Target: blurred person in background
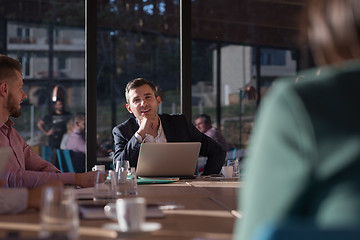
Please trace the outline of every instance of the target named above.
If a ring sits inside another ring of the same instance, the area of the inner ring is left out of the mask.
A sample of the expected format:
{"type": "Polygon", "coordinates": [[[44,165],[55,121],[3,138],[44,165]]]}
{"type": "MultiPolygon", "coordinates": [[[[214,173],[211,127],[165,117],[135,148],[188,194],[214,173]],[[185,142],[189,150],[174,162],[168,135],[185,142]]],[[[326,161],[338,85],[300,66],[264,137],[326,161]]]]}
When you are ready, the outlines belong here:
{"type": "Polygon", "coordinates": [[[228,144],[223,136],[218,129],[212,126],[212,122],[210,116],[206,114],[201,114],[197,116],[195,120],[195,125],[199,131],[203,133],[214,140],[220,145],[221,145],[224,151],[226,151],[230,149],[230,144],[228,144]]]}
{"type": "Polygon", "coordinates": [[[360,0],[311,0],[306,3],[302,22],[306,23],[305,32],[316,63],[321,69],[320,73],[317,68],[299,73],[303,78],[297,80],[290,78],[277,81],[261,105],[249,147],[245,165],[244,184],[238,201],[243,218],[237,221],[235,228],[235,239],[248,240],[256,233],[260,226],[296,220],[311,223],[322,229],[331,228],[342,228],[358,226],[360,222],[360,119],[360,0]]]}
{"type": "Polygon", "coordinates": [[[62,136],[66,133],[67,129],[66,126],[67,122],[71,119],[71,115],[69,112],[65,111],[64,100],[62,99],[57,99],[54,103],[54,111],[50,113],[40,120],[37,124],[38,128],[47,136],[48,136],[48,142],[49,146],[53,149],[59,149],[61,144],[62,136]]]}
{"type": "Polygon", "coordinates": [[[85,172],[86,147],[85,132],[85,113],[76,113],[74,117],[73,118],[73,130],[69,137],[68,136],[68,140],[66,144],[66,149],[72,150],[71,151],[71,157],[74,167],[75,172],[85,172]]]}
{"type": "Polygon", "coordinates": [[[72,134],[73,130],[73,118],[69,119],[66,125],[67,131],[63,136],[61,141],[60,148],[61,149],[67,149],[66,145],[69,137],[72,134]]]}
{"type": "Polygon", "coordinates": [[[80,152],[84,154],[85,154],[86,150],[85,131],[85,113],[77,113],[73,118],[73,128],[72,132],[69,137],[66,145],[66,149],[69,149],[75,152],[80,152]]]}

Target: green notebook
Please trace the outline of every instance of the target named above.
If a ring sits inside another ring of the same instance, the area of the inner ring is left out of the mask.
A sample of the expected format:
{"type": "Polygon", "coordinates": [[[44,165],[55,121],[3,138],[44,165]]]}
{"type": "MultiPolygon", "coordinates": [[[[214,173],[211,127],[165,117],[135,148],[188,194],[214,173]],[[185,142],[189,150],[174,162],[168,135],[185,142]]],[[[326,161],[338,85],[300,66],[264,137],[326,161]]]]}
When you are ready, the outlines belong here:
{"type": "Polygon", "coordinates": [[[137,183],[138,185],[147,184],[161,184],[172,183],[180,179],[177,178],[163,179],[144,178],[142,177],[138,179],[137,178],[137,183]]]}

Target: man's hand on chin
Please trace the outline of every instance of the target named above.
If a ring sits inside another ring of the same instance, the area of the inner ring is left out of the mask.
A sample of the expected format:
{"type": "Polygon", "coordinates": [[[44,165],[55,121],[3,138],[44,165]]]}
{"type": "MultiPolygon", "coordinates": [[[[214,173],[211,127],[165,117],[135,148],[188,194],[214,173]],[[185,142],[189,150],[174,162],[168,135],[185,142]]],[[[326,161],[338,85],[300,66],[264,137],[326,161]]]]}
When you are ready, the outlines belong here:
{"type": "Polygon", "coordinates": [[[159,119],[157,115],[155,116],[144,116],[140,124],[140,126],[137,132],[143,139],[145,136],[146,133],[155,137],[157,134],[157,133],[159,126],[159,119]]]}

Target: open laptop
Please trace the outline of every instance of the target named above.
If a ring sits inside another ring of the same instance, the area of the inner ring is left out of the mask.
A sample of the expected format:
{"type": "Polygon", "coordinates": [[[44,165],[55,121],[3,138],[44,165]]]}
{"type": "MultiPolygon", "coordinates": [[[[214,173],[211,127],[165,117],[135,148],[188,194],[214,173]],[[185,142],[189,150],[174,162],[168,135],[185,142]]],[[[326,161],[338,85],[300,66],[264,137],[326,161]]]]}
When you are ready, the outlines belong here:
{"type": "Polygon", "coordinates": [[[198,158],[200,150],[201,144],[200,142],[173,142],[171,143],[142,143],[140,148],[137,166],[136,175],[142,177],[190,177],[194,176],[195,171],[198,158]]]}

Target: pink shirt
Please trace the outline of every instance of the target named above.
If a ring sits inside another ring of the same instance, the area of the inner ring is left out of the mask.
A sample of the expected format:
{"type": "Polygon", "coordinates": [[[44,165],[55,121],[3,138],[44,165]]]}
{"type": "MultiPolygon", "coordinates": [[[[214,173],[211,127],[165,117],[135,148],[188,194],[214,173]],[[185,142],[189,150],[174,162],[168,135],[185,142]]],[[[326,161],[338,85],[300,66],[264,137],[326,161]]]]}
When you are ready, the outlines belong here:
{"type": "Polygon", "coordinates": [[[66,145],[66,149],[69,149],[75,152],[81,152],[85,154],[86,152],[86,151],[85,133],[81,132],[77,129],[74,129],[72,133],[70,135],[67,141],[66,145]]]}
{"type": "Polygon", "coordinates": [[[59,180],[66,184],[75,184],[75,173],[62,173],[53,165],[43,159],[31,149],[12,126],[14,123],[9,119],[5,124],[0,121],[0,147],[9,147],[13,150],[9,157],[9,161],[1,175],[0,179],[6,180],[5,187],[19,187],[34,188],[49,182],[50,181],[59,180]]]}

